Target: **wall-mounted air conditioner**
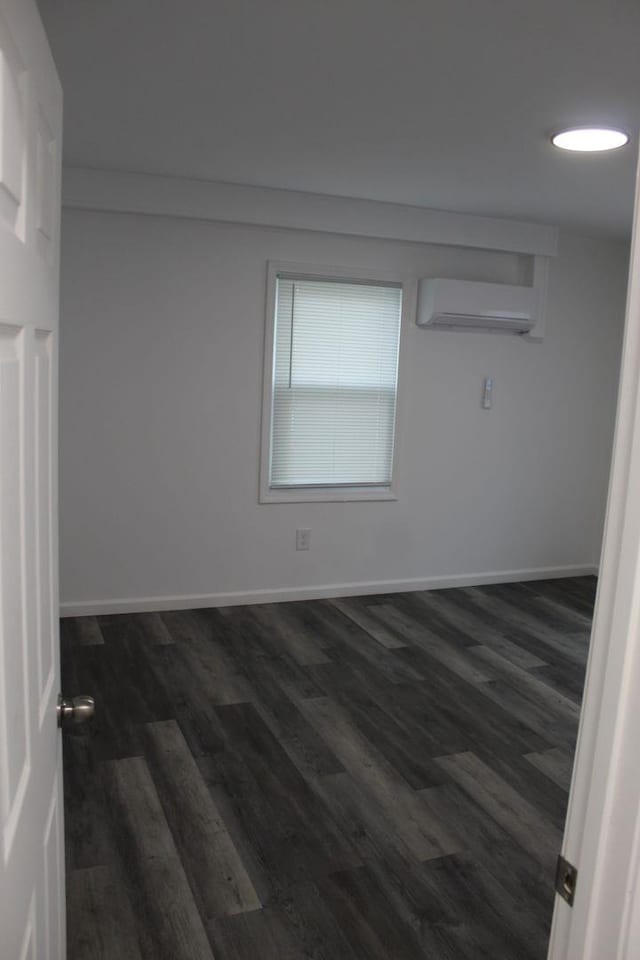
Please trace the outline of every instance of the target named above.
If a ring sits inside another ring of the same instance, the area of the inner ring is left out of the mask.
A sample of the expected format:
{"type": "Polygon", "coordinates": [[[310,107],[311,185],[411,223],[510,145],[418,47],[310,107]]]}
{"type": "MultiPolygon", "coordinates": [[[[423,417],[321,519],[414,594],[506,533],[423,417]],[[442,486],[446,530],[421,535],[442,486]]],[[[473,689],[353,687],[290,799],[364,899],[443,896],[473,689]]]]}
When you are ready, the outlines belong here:
{"type": "Polygon", "coordinates": [[[419,281],[417,324],[424,327],[505,332],[515,334],[526,334],[531,332],[536,324],[537,291],[534,286],[528,286],[449,279],[428,278],[419,281]]]}

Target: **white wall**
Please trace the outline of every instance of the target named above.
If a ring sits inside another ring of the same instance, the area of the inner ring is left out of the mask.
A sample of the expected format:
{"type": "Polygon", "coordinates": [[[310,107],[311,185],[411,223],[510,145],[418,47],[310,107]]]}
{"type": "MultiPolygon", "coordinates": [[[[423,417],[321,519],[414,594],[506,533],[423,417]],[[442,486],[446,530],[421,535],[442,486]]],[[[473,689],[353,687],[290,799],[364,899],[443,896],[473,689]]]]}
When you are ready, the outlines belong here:
{"type": "Polygon", "coordinates": [[[479,279],[514,280],[519,262],[511,255],[431,245],[165,218],[68,210],[63,219],[60,434],[60,489],[61,593],[64,612],[136,609],[146,597],[155,606],[254,599],[260,590],[269,598],[384,589],[430,583],[534,576],[594,565],[599,551],[613,423],[626,282],[627,247],[564,234],[552,268],[547,334],[541,345],[506,336],[430,331],[411,325],[402,331],[399,502],[367,503],[257,504],[266,260],[271,259],[396,270],[413,275],[456,275],[479,279]],[[484,376],[495,377],[494,410],[479,408],[484,376]],[[295,528],[312,529],[310,553],[295,553],[295,528]]]}

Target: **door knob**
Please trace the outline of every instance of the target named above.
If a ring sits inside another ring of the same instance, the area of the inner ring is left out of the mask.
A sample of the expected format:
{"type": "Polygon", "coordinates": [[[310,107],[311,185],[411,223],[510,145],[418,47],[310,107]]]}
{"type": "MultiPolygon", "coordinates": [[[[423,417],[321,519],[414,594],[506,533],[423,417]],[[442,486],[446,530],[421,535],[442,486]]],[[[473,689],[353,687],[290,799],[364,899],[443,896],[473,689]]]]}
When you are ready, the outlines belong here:
{"type": "Polygon", "coordinates": [[[95,710],[95,702],[93,697],[86,695],[80,695],[73,698],[65,698],[60,694],[58,698],[57,713],[59,727],[66,729],[76,725],[84,723],[90,719],[94,714],[95,710]]]}

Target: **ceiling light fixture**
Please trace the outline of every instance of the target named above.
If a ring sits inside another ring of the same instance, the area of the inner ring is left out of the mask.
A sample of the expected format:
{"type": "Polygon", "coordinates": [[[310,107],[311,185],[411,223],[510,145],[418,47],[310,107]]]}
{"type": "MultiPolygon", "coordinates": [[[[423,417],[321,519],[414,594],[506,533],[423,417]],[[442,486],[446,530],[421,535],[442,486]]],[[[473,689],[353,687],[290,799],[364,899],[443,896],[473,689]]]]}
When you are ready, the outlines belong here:
{"type": "Polygon", "coordinates": [[[554,134],[551,139],[554,146],[565,150],[581,152],[599,152],[617,149],[629,142],[629,135],[622,130],[611,128],[586,127],[582,128],[567,129],[554,134]]]}

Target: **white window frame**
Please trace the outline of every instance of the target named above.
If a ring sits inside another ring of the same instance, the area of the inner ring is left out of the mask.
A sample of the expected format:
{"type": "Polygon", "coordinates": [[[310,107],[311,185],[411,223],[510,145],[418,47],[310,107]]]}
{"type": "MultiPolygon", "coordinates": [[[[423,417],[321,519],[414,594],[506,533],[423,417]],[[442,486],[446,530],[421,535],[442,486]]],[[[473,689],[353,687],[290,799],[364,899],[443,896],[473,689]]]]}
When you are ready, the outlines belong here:
{"type": "Polygon", "coordinates": [[[350,268],[269,261],[267,265],[267,282],[265,326],[259,503],[377,501],[398,501],[398,472],[400,441],[400,425],[402,413],[402,354],[410,318],[415,311],[416,283],[405,276],[376,269],[350,268]],[[367,282],[396,284],[402,289],[402,303],[398,365],[391,483],[387,485],[295,487],[273,488],[269,486],[272,415],[276,290],[277,280],[280,273],[306,280],[367,282]]]}

